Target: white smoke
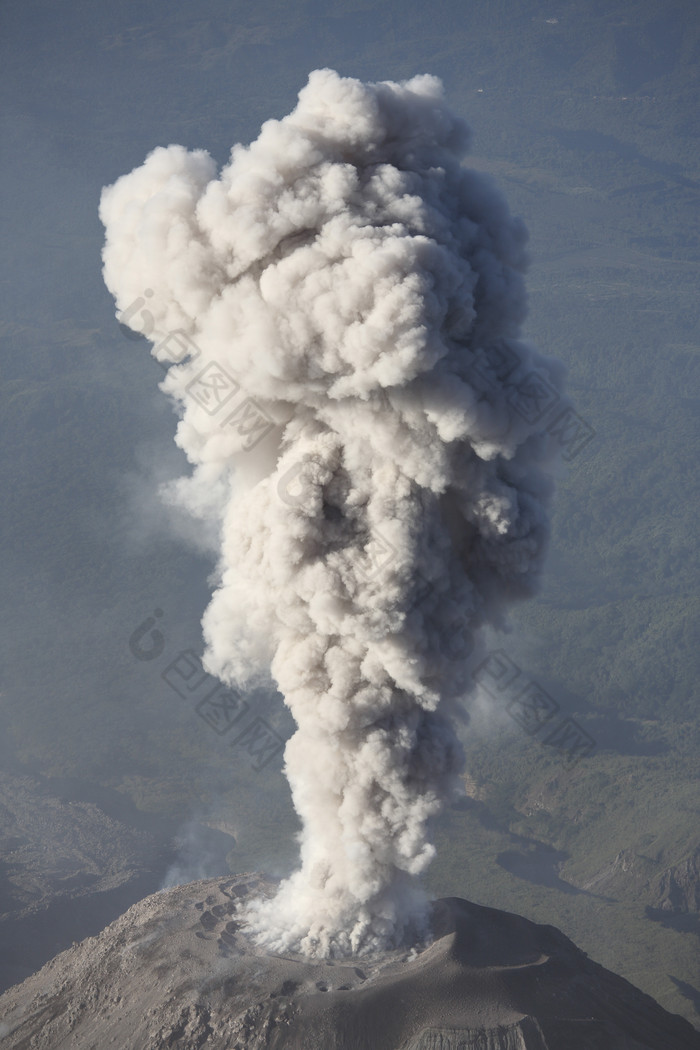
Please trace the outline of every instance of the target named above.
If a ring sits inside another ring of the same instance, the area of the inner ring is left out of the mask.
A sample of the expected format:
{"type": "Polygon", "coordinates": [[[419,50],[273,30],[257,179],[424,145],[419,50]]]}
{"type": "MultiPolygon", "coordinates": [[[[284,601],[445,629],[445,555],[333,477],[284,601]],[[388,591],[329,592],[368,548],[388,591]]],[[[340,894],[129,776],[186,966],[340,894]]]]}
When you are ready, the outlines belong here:
{"type": "Polygon", "coordinates": [[[106,229],[103,276],[125,318],[152,339],[160,361],[178,360],[162,383],[182,411],[176,439],[195,468],[169,495],[221,526],[220,582],[205,616],[206,667],[238,688],[270,669],[299,727],[285,749],[285,768],[302,825],[300,869],[251,918],[263,943],[320,954],[397,944],[421,910],[416,880],[433,856],[427,825],[449,795],[463,759],[451,717],[467,688],[467,659],[479,626],[500,623],[509,601],[533,593],[547,540],[548,442],[517,399],[534,372],[557,397],[562,370],[517,337],[525,314],[525,232],[488,178],[461,166],[469,135],[465,124],[446,107],[439,79],[422,75],[404,83],[365,84],[324,69],[312,73],[291,115],[266,124],[250,147],[237,146],[219,177],[208,153],[175,146],[153,150],[142,166],[103,191],[100,214],[106,229]]]}

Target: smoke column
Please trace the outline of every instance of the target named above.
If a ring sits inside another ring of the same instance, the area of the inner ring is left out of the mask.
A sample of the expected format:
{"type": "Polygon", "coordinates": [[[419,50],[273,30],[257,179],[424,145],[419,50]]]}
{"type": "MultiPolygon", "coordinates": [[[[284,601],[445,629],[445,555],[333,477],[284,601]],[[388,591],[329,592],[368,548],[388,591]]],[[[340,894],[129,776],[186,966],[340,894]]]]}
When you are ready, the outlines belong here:
{"type": "Polygon", "coordinates": [[[480,626],[501,623],[508,603],[533,593],[548,537],[549,441],[517,399],[534,374],[557,397],[563,371],[518,337],[527,308],[523,280],[526,234],[488,178],[462,166],[469,129],[444,103],[441,81],[427,74],[403,83],[364,84],[326,69],[312,73],[291,115],[267,122],[251,146],[236,145],[220,176],[209,154],[175,145],[153,150],[144,164],[103,191],[99,214],[106,228],[104,275],[123,322],[148,336],[167,371],[162,387],[179,405],[177,440],[195,469],[167,493],[215,528],[220,538],[219,581],[203,622],[208,670],[240,689],[271,672],[298,726],[285,751],[285,770],[302,826],[300,868],[250,918],[262,944],[319,955],[390,947],[420,923],[422,902],[416,879],[432,859],[429,824],[452,790],[464,762],[453,719],[468,687],[467,661],[480,626]]]}

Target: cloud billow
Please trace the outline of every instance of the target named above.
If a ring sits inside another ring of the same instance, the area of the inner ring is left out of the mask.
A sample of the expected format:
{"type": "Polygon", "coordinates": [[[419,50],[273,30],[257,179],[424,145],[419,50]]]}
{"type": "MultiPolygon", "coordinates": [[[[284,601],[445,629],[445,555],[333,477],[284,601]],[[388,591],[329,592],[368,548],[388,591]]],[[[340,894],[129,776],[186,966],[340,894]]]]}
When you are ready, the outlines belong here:
{"type": "Polygon", "coordinates": [[[219,582],[203,619],[206,669],[241,689],[269,668],[298,726],[285,751],[285,769],[302,826],[300,868],[249,916],[263,944],[321,955],[391,946],[420,925],[424,907],[416,879],[434,856],[428,824],[450,795],[463,761],[453,716],[467,689],[467,659],[480,626],[501,623],[510,602],[534,593],[547,541],[550,447],[541,420],[518,399],[533,374],[559,397],[563,370],[519,337],[525,314],[526,233],[489,178],[462,165],[469,129],[446,105],[439,79],[422,75],[404,83],[367,84],[321,69],[312,73],[291,115],[267,122],[251,146],[236,145],[220,175],[208,153],[171,146],[154,150],[144,164],[103,191],[100,214],[106,229],[103,276],[124,316],[148,288],[149,333],[156,357],[168,365],[174,338],[190,352],[170,367],[161,386],[180,406],[176,440],[193,465],[192,476],[171,486],[168,495],[219,528],[219,582]]]}

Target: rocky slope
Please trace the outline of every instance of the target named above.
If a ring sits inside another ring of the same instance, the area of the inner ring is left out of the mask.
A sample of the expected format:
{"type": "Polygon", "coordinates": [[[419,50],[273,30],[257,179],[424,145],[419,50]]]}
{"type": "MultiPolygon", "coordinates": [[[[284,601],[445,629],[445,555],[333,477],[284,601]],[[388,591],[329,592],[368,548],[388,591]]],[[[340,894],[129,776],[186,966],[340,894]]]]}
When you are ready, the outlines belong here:
{"type": "Polygon", "coordinates": [[[687,913],[700,912],[700,845],[695,850],[680,862],[666,870],[659,878],[656,885],[657,893],[657,898],[652,905],[664,911],[687,913]]]}
{"type": "Polygon", "coordinates": [[[150,896],[137,904],[98,935],[64,952],[33,976],[0,997],[0,1030],[6,1050],[84,1050],[114,1046],[122,1050],[400,1050],[683,1050],[700,1047],[700,1036],[687,1021],[668,1013],[626,981],[597,965],[556,929],[452,897],[433,905],[434,940],[428,948],[316,963],[295,955],[269,955],[247,939],[243,907],[251,894],[270,893],[274,887],[257,875],[242,876],[199,881],[150,896]]]}
{"type": "MultiPolygon", "coordinates": [[[[173,854],[163,822],[136,817],[139,825],[103,798],[102,805],[80,798],[74,784],[62,783],[60,791],[55,783],[37,776],[1,772],[0,783],[0,991],[25,978],[74,941],[96,933],[126,909],[162,884],[163,875],[173,854]]],[[[128,810],[127,800],[123,800],[123,810],[128,810]]]]}

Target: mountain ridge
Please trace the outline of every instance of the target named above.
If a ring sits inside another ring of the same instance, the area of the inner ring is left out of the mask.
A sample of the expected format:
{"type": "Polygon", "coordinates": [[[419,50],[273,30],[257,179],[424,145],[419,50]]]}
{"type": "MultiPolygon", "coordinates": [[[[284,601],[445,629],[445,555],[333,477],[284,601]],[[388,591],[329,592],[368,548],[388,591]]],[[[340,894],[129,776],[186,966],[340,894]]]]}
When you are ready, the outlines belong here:
{"type": "Polygon", "coordinates": [[[254,897],[274,893],[275,883],[255,872],[228,878],[205,879],[156,893],[137,903],[101,933],[59,955],[36,974],[0,997],[0,1033],[8,1050],[62,1050],[119,1044],[124,1050],[281,1050],[485,1050],[689,1050],[700,1045],[700,1036],[687,1021],[662,1009],[654,1000],[590,959],[555,927],[535,924],[523,917],[450,897],[432,904],[433,939],[430,945],[339,959],[312,960],[291,953],[271,955],[246,938],[245,904],[254,897]]]}

